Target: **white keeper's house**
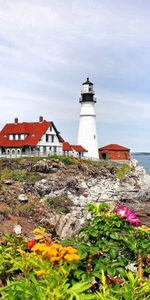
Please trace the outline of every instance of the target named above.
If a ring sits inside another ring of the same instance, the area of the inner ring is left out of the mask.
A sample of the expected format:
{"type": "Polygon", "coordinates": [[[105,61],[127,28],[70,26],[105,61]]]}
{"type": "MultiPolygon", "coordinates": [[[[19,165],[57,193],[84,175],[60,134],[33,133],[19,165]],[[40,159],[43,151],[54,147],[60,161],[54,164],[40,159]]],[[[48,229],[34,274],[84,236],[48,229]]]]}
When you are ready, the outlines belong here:
{"type": "Polygon", "coordinates": [[[18,122],[18,118],[15,118],[14,123],[10,123],[6,124],[0,133],[0,156],[8,156],[12,157],[27,156],[47,156],[55,154],[60,155],[71,155],[82,158],[87,151],[87,150],[80,145],[71,145],[62,138],[59,132],[53,122],[44,120],[41,115],[38,122],[21,122],[23,123],[18,122]]]}

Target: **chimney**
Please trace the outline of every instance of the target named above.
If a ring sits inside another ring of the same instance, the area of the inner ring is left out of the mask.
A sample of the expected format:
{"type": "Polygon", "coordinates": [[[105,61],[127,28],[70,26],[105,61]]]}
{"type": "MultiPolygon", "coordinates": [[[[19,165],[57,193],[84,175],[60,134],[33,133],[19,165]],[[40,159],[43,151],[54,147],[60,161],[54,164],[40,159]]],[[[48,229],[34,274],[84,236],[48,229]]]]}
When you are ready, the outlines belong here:
{"type": "Polygon", "coordinates": [[[39,119],[39,123],[42,123],[43,121],[43,116],[40,116],[39,119]]]}
{"type": "Polygon", "coordinates": [[[15,124],[18,124],[18,118],[15,118],[14,121],[15,124]]]}

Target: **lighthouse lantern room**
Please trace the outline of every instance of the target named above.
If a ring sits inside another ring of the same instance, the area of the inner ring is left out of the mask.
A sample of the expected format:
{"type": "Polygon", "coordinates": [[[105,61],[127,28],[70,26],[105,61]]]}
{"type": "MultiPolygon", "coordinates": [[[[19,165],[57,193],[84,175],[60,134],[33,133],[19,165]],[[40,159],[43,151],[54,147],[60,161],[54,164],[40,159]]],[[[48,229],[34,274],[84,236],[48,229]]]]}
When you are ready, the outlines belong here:
{"type": "Polygon", "coordinates": [[[79,102],[81,103],[80,120],[79,125],[78,140],[78,144],[83,146],[88,151],[86,155],[87,156],[93,158],[97,158],[98,160],[98,145],[97,141],[96,122],[96,117],[95,108],[96,98],[94,97],[95,93],[93,89],[93,83],[89,81],[89,76],[86,81],[82,84],[81,97],[79,102]]]}

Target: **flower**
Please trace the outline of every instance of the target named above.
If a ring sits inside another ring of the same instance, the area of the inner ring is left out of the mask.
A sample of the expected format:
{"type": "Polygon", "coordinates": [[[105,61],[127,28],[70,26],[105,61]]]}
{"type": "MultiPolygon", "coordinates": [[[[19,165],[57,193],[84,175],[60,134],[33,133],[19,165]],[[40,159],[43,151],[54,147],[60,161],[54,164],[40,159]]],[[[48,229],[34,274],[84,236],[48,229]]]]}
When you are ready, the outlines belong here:
{"type": "Polygon", "coordinates": [[[136,214],[130,211],[129,211],[127,215],[127,218],[128,220],[132,225],[137,226],[140,224],[140,220],[136,217],[136,214]]]}
{"type": "Polygon", "coordinates": [[[133,226],[139,226],[140,224],[140,220],[137,218],[135,213],[131,212],[128,208],[121,204],[121,206],[120,204],[116,210],[116,214],[122,217],[123,218],[127,219],[133,226]]]}
{"type": "Polygon", "coordinates": [[[136,230],[147,233],[150,233],[150,228],[144,225],[137,227],[136,230]]]}
{"type": "Polygon", "coordinates": [[[37,270],[36,275],[39,277],[45,274],[45,270],[42,270],[42,269],[38,271],[37,270]]]}
{"type": "Polygon", "coordinates": [[[70,262],[74,260],[79,260],[80,258],[78,255],[74,254],[66,254],[64,257],[64,259],[70,262]]]}
{"type": "Polygon", "coordinates": [[[122,280],[116,277],[113,277],[109,275],[107,275],[107,277],[110,281],[116,283],[121,284],[124,282],[122,280]]]}
{"type": "Polygon", "coordinates": [[[29,250],[33,248],[32,247],[36,244],[35,240],[30,240],[29,242],[28,240],[27,246],[28,244],[28,248],[29,250]]]}
{"type": "Polygon", "coordinates": [[[126,218],[129,213],[130,212],[128,208],[121,204],[121,206],[120,204],[116,210],[116,214],[122,217],[122,218],[126,218]]]}
{"type": "Polygon", "coordinates": [[[74,260],[79,260],[80,258],[77,254],[77,250],[74,248],[70,246],[66,246],[64,247],[60,244],[59,243],[55,243],[50,245],[48,245],[45,243],[36,243],[31,249],[35,254],[36,255],[37,253],[42,255],[43,258],[46,258],[51,262],[55,263],[63,259],[69,262],[73,261],[74,260]]]}

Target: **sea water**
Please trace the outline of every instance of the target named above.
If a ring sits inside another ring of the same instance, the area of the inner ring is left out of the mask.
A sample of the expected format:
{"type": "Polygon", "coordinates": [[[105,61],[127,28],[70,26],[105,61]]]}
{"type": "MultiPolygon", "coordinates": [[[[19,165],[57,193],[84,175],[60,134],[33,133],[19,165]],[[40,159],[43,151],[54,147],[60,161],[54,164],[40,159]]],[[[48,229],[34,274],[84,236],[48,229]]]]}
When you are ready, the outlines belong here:
{"type": "Polygon", "coordinates": [[[146,171],[147,174],[150,174],[150,154],[133,154],[133,158],[137,160],[138,161],[140,166],[143,166],[146,171]]]}

